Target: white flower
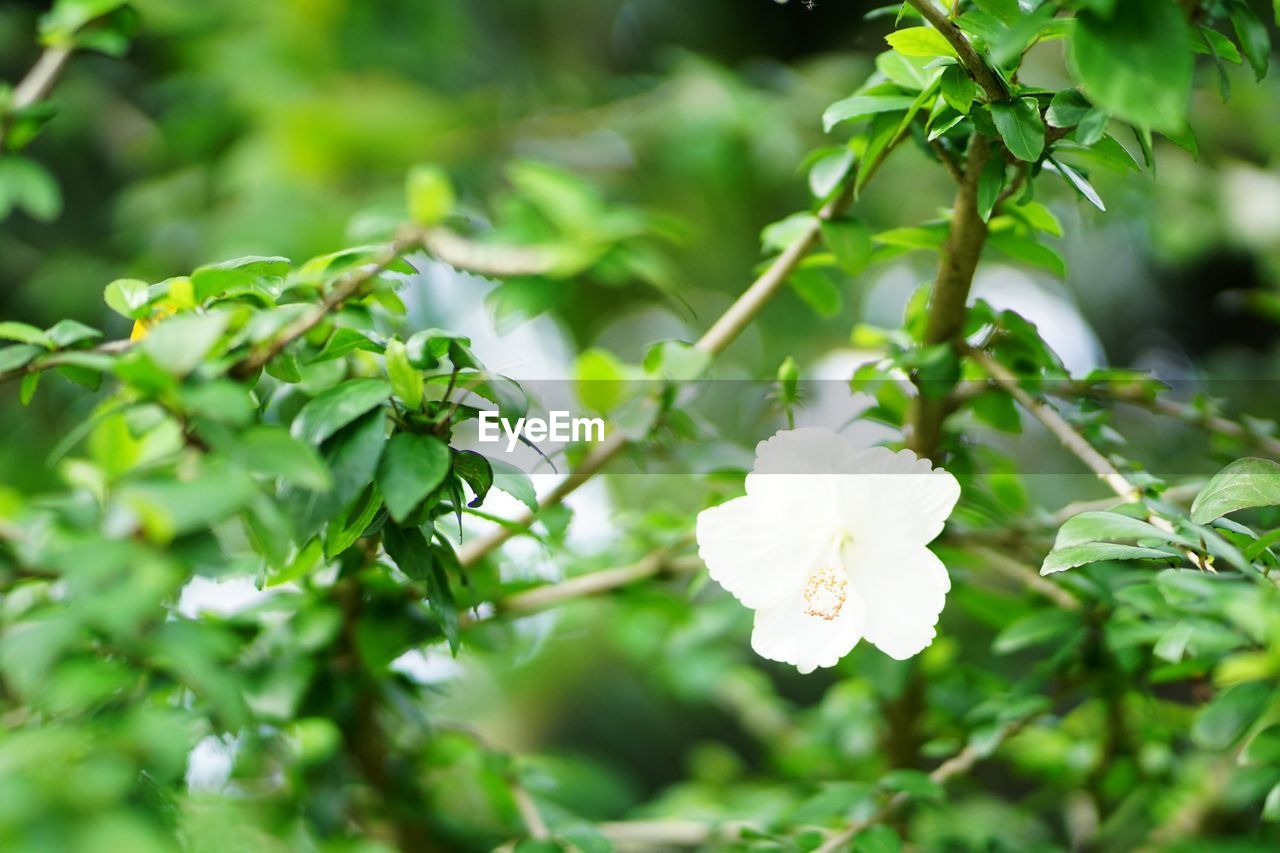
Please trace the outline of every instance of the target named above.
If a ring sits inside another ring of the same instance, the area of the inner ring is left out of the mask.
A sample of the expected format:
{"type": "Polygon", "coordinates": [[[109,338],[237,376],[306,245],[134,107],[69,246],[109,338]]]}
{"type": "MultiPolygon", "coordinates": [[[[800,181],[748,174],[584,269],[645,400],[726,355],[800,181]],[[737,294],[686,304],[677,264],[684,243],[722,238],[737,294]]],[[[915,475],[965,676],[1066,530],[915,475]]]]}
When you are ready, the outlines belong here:
{"type": "Polygon", "coordinates": [[[782,431],[758,445],[753,472],[746,477],[746,495],[701,512],[697,520],[698,550],[713,579],[755,612],[752,648],[763,657],[794,665],[803,673],[833,665],[864,638],[895,659],[908,659],[930,644],[951,583],[945,566],[926,546],[939,535],[961,492],[954,476],[905,450],[895,453],[885,448],[855,449],[839,435],[823,428],[782,431]]]}

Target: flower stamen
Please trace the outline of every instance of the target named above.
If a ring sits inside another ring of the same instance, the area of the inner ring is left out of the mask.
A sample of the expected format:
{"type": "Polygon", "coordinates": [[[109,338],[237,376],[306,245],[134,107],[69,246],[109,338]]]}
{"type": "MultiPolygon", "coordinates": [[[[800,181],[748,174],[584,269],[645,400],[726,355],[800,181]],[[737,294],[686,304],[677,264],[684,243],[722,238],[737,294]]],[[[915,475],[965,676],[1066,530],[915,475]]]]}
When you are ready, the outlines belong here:
{"type": "Polygon", "coordinates": [[[847,597],[848,580],[845,575],[829,565],[824,565],[808,577],[802,594],[806,605],[805,614],[829,621],[834,620],[840,613],[847,597]]]}

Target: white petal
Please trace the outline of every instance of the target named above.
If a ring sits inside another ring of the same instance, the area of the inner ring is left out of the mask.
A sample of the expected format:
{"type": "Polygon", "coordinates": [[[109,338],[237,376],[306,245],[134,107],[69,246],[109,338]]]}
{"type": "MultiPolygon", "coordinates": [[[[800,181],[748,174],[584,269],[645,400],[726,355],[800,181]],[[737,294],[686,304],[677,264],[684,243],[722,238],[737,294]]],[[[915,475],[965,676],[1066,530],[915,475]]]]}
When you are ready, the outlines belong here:
{"type": "Polygon", "coordinates": [[[856,539],[874,538],[905,539],[924,545],[940,534],[960,495],[960,486],[954,476],[942,469],[934,469],[930,460],[920,458],[908,450],[893,452],[886,448],[877,447],[858,452],[850,461],[839,469],[838,486],[841,519],[856,539]]]}
{"type": "Polygon", "coordinates": [[[882,542],[850,544],[843,552],[844,567],[854,588],[865,603],[866,611],[864,634],[866,639],[891,657],[902,660],[919,653],[933,641],[936,625],[950,587],[949,575],[941,561],[923,545],[909,542],[882,542]]]}
{"type": "Polygon", "coordinates": [[[762,657],[796,666],[803,675],[819,667],[831,667],[851,651],[862,637],[865,617],[865,605],[851,584],[838,616],[830,620],[806,614],[802,591],[798,591],[776,605],[756,612],[751,642],[753,650],[762,657]]]}
{"type": "Polygon", "coordinates": [[[813,514],[801,510],[782,514],[752,494],[705,510],[698,515],[696,529],[699,553],[713,579],[748,607],[755,609],[772,606],[802,588],[805,580],[830,544],[831,538],[813,525],[813,514]]]}
{"type": "Polygon", "coordinates": [[[816,474],[827,475],[854,459],[858,452],[844,438],[831,430],[818,428],[803,428],[780,431],[767,440],[759,442],[756,448],[756,459],[752,471],[757,474],[811,475],[816,474]]]}

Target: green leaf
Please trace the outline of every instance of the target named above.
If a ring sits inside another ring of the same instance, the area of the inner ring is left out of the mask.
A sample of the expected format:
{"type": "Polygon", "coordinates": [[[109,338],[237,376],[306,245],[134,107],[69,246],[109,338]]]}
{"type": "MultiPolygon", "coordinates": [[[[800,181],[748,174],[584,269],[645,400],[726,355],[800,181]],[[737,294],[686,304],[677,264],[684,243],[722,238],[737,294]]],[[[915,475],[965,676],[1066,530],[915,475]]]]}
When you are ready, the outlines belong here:
{"type": "Polygon", "coordinates": [[[1069,56],[1074,75],[1094,103],[1125,121],[1164,132],[1178,130],[1184,126],[1192,78],[1193,62],[1191,30],[1181,9],[1172,0],[1123,0],[1108,17],[1085,9],[1080,12],[1070,43],[1069,56]]]}
{"type": "Polygon", "coordinates": [[[459,621],[456,603],[444,568],[422,533],[414,528],[404,528],[397,525],[388,525],[383,531],[383,543],[387,553],[405,575],[426,584],[428,593],[428,605],[436,617],[453,653],[457,653],[459,642],[459,621]]]}
{"type": "Polygon", "coordinates": [[[398,523],[404,521],[421,501],[444,481],[449,472],[450,460],[449,447],[441,440],[433,436],[398,433],[392,437],[382,456],[377,475],[377,481],[391,518],[398,523]]]}
{"type": "Polygon", "coordinates": [[[406,196],[408,209],[411,220],[420,225],[429,226],[439,223],[450,213],[456,202],[454,190],[446,173],[438,167],[427,165],[419,165],[409,171],[406,182],[406,196]]]}
{"type": "Polygon", "coordinates": [[[1093,107],[1081,93],[1074,89],[1065,89],[1055,94],[1046,112],[1045,117],[1049,124],[1058,128],[1069,128],[1077,126],[1086,116],[1095,111],[1093,107]]]}
{"type": "Polygon", "coordinates": [[[481,505],[494,481],[494,475],[492,467],[488,459],[481,454],[471,451],[464,450],[453,452],[453,469],[471,488],[475,496],[468,506],[477,507],[481,505]]]}
{"type": "Polygon", "coordinates": [[[1270,460],[1248,456],[1230,464],[1211,479],[1195,498],[1191,508],[1191,520],[1197,524],[1207,524],[1229,513],[1246,508],[1280,505],[1280,464],[1270,460]]]}
{"type": "Polygon", "coordinates": [[[324,537],[324,554],[331,558],[343,553],[358,541],[374,521],[383,506],[382,496],[375,484],[368,487],[351,509],[343,523],[332,522],[326,527],[324,537]]]}
{"type": "Polygon", "coordinates": [[[245,507],[258,492],[252,479],[242,472],[232,469],[206,465],[198,476],[189,481],[160,480],[132,483],[122,487],[116,496],[120,503],[133,511],[150,537],[157,542],[166,542],[176,537],[204,529],[229,517],[245,507]]]}
{"type": "Polygon", "coordinates": [[[993,642],[993,651],[998,654],[1009,654],[1023,649],[1045,644],[1077,629],[1080,625],[1080,617],[1078,613],[1068,610],[1050,610],[1030,613],[1007,626],[998,634],[993,642]]]}
{"type": "Polygon", "coordinates": [[[1055,540],[1055,548],[1073,546],[1090,542],[1156,540],[1190,546],[1196,543],[1185,537],[1169,533],[1146,521],[1119,513],[1101,511],[1080,513],[1067,520],[1060,529],[1055,540]]]}
{"type": "Polygon", "coordinates": [[[1218,751],[1227,749],[1240,739],[1266,709],[1274,689],[1274,685],[1262,682],[1249,682],[1230,687],[1218,694],[1211,703],[1200,710],[1194,719],[1191,730],[1192,740],[1201,748],[1218,751]]]}
{"type": "Polygon", "coordinates": [[[1071,186],[1099,210],[1105,212],[1106,208],[1100,196],[1087,179],[1078,172],[1070,167],[1057,161],[1050,157],[1047,161],[1047,167],[1061,175],[1071,186]]]}
{"type": "Polygon", "coordinates": [[[330,471],[313,448],[294,438],[283,427],[263,425],[250,428],[240,435],[232,451],[233,458],[252,473],[279,479],[301,488],[324,492],[333,487],[330,471]]]}
{"type": "Polygon", "coordinates": [[[341,358],[357,350],[375,352],[382,349],[364,333],[352,328],[343,327],[335,330],[329,337],[322,349],[309,363],[316,364],[341,358]]]}
{"type": "Polygon", "coordinates": [[[1048,575],[1091,563],[1103,561],[1122,561],[1146,559],[1178,559],[1169,553],[1152,548],[1096,542],[1055,549],[1047,556],[1040,570],[1040,575],[1048,575]]]}
{"type": "Polygon", "coordinates": [[[6,340],[35,345],[51,350],[55,344],[45,331],[28,324],[15,321],[0,322],[0,340],[6,340]]]}
{"type": "Polygon", "coordinates": [[[608,413],[621,403],[627,395],[627,368],[609,352],[601,349],[588,349],[580,354],[575,361],[573,379],[576,396],[581,403],[597,412],[608,413]]]}
{"type": "Polygon", "coordinates": [[[1006,164],[1003,158],[999,156],[989,158],[979,178],[976,201],[979,214],[984,222],[989,221],[1001,193],[1005,185],[1006,164]]]}
{"type": "Polygon", "coordinates": [[[916,99],[915,95],[855,95],[834,103],[825,111],[822,118],[824,131],[828,132],[840,123],[865,118],[882,113],[901,111],[910,108],[916,99]]]}
{"type": "Polygon", "coordinates": [[[995,125],[1010,152],[1021,161],[1036,162],[1045,148],[1045,128],[1041,119],[1037,103],[1034,98],[1021,98],[1012,102],[999,102],[991,104],[990,108],[995,125]]]}
{"type": "Polygon", "coordinates": [[[154,364],[174,376],[181,377],[191,372],[219,340],[230,319],[228,314],[221,312],[212,312],[205,314],[182,314],[168,318],[151,329],[140,345],[141,351],[147,355],[154,364]]]}
{"type": "Polygon", "coordinates": [[[711,355],[682,341],[667,340],[655,343],[646,351],[643,363],[644,369],[649,375],[675,381],[688,381],[699,378],[706,371],[711,361],[711,355]]]}
{"type": "Polygon", "coordinates": [[[874,825],[868,827],[857,834],[853,843],[853,853],[899,853],[902,849],[902,844],[900,838],[892,828],[882,825],[874,825]]]}
{"type": "Polygon", "coordinates": [[[11,155],[0,157],[0,220],[5,219],[13,209],[21,209],[37,221],[48,222],[56,218],[62,210],[62,197],[56,181],[45,168],[28,158],[11,155]]]}
{"type": "Polygon", "coordinates": [[[920,771],[904,769],[899,769],[890,771],[880,778],[878,784],[881,788],[892,791],[899,791],[905,793],[914,799],[939,802],[944,799],[945,794],[941,785],[930,778],[927,774],[920,771]]]}
{"type": "Polygon", "coordinates": [[[980,93],[979,87],[968,75],[960,65],[951,65],[944,70],[940,83],[941,93],[945,102],[958,112],[964,115],[968,115],[973,103],[978,97],[980,93]]]}
{"type": "Polygon", "coordinates": [[[1031,236],[1024,236],[1008,231],[991,234],[987,242],[990,247],[1013,259],[1042,268],[1064,279],[1067,275],[1066,263],[1056,251],[1040,243],[1031,236]]]}
{"type": "Polygon", "coordinates": [[[801,267],[795,270],[788,279],[788,283],[800,298],[820,317],[829,318],[839,315],[843,305],[843,296],[838,286],[826,273],[818,269],[801,267]]]}
{"type": "Polygon", "coordinates": [[[424,383],[422,375],[410,362],[405,344],[398,340],[392,340],[387,345],[385,351],[385,365],[394,392],[409,410],[416,410],[421,407],[424,391],[424,383]]]}
{"type": "Polygon", "coordinates": [[[1273,724],[1254,735],[1245,746],[1240,757],[1240,764],[1251,764],[1280,767],[1280,725],[1273,724]]]}
{"type": "Polygon", "coordinates": [[[1266,75],[1269,65],[1271,49],[1271,39],[1268,29],[1251,9],[1243,3],[1238,3],[1231,6],[1230,15],[1237,38],[1244,53],[1255,73],[1255,78],[1260,81],[1266,75]]]}
{"type": "Polygon", "coordinates": [[[146,307],[149,299],[149,286],[147,282],[136,279],[118,279],[109,283],[104,292],[104,301],[113,311],[127,318],[139,319],[147,315],[146,307]]]}
{"type": "Polygon", "coordinates": [[[291,431],[294,436],[312,445],[318,445],[340,429],[386,401],[391,396],[391,386],[383,380],[366,378],[346,381],[322,393],[310,401],[299,411],[292,424],[291,431]]]}
{"type": "Polygon", "coordinates": [[[851,275],[859,275],[869,264],[873,248],[870,229],[860,220],[850,217],[841,217],[821,222],[821,229],[826,246],[835,256],[837,262],[842,270],[851,275]]]}
{"type": "Polygon", "coordinates": [[[47,330],[47,335],[54,345],[59,348],[70,347],[83,342],[103,338],[103,332],[74,320],[63,319],[47,330]]]}
{"type": "Polygon", "coordinates": [[[500,459],[488,459],[493,475],[493,487],[517,499],[532,512],[537,513],[539,509],[536,491],[530,478],[524,471],[500,459]]]}
{"type": "Polygon", "coordinates": [[[956,57],[956,51],[940,32],[930,27],[921,26],[902,29],[889,34],[884,38],[894,50],[905,56],[931,57],[944,56],[956,57]]]}

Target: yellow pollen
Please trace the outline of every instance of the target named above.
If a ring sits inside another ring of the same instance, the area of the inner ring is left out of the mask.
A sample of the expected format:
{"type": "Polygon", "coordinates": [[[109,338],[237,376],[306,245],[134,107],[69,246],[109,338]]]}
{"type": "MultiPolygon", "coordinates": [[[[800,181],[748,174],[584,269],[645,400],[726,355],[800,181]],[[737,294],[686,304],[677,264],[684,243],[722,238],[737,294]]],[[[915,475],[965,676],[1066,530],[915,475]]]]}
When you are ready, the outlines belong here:
{"type": "Polygon", "coordinates": [[[846,599],[848,582],[843,572],[837,572],[832,566],[823,566],[808,577],[804,590],[803,597],[806,604],[805,614],[831,621],[839,615],[846,599]]]}

